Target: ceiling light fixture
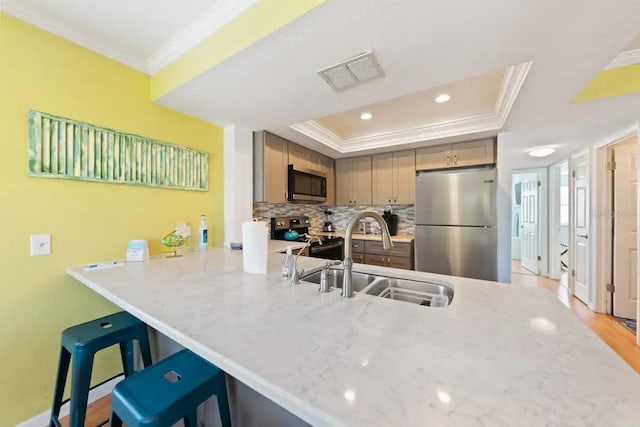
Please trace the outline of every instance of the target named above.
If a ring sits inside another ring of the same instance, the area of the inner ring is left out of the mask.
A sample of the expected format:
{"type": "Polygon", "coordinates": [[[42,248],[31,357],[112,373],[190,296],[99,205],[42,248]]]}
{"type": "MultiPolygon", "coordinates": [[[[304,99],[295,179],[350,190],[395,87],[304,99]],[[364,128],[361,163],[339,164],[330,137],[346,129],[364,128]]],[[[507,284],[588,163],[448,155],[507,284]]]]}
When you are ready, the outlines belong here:
{"type": "Polygon", "coordinates": [[[366,113],[362,113],[360,117],[363,120],[368,120],[372,119],[372,114],[368,112],[364,112],[366,113]]]}
{"type": "Polygon", "coordinates": [[[545,157],[555,153],[556,149],[551,147],[539,147],[531,150],[528,154],[533,157],[545,157]]]}
{"type": "Polygon", "coordinates": [[[435,98],[435,102],[439,103],[443,103],[447,102],[451,99],[450,95],[445,93],[440,95],[435,98]]]}

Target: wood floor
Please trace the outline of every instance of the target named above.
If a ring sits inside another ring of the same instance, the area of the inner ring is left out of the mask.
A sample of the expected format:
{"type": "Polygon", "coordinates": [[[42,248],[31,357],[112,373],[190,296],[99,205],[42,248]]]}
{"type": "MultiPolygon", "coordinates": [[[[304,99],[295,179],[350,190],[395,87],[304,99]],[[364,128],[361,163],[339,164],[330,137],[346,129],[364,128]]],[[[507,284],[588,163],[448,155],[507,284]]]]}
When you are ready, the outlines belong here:
{"type": "Polygon", "coordinates": [[[566,282],[567,277],[565,272],[560,282],[536,275],[521,267],[519,262],[515,261],[512,264],[512,283],[527,286],[535,286],[547,289],[555,294],[561,302],[574,312],[587,326],[640,375],[640,347],[635,344],[635,334],[608,315],[593,312],[583,303],[578,299],[568,294],[566,282]]]}
{"type": "MultiPolygon", "coordinates": [[[[585,324],[637,372],[640,374],[640,347],[635,344],[635,337],[633,333],[616,321],[610,316],[591,312],[586,305],[576,298],[568,294],[565,274],[561,281],[552,280],[535,274],[521,267],[519,262],[515,261],[512,264],[512,282],[519,285],[540,287],[547,289],[555,294],[559,300],[575,313],[585,324]]],[[[108,396],[95,402],[89,406],[85,426],[98,426],[108,419],[110,411],[110,397],[108,396]]],[[[66,418],[61,420],[63,427],[68,427],[68,419],[66,418]]]]}

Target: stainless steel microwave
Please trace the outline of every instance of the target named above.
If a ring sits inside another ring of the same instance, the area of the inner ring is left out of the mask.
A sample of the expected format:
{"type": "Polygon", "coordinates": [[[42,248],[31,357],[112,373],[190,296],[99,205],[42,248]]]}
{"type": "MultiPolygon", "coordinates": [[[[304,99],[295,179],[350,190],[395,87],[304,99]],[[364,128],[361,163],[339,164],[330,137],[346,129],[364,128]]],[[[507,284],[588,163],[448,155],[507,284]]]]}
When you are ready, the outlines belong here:
{"type": "Polygon", "coordinates": [[[291,163],[288,167],[288,201],[293,202],[306,202],[321,203],[326,202],[326,177],[318,172],[295,169],[291,163]]]}

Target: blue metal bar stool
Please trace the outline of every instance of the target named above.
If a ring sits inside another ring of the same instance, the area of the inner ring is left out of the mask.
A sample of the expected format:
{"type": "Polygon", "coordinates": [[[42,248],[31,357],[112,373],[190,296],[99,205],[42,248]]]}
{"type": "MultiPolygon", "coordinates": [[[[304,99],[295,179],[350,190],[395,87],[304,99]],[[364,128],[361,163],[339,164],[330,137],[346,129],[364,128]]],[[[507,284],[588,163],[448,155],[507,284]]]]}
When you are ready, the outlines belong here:
{"type": "Polygon", "coordinates": [[[49,427],[55,427],[60,425],[58,419],[71,358],[73,357],[70,403],[70,427],[84,427],[87,403],[94,356],[99,351],[119,343],[125,377],[135,374],[134,367],[133,341],[138,340],[144,366],[151,366],[151,356],[146,325],[138,319],[126,312],[120,312],[71,327],[62,332],[61,349],[49,427]]]}
{"type": "Polygon", "coordinates": [[[112,393],[110,427],[120,427],[124,423],[128,427],[169,427],[184,418],[185,427],[197,427],[197,407],[211,396],[216,396],[223,427],[231,427],[231,421],[224,373],[217,367],[188,350],[183,350],[130,377],[117,384],[112,393]]]}

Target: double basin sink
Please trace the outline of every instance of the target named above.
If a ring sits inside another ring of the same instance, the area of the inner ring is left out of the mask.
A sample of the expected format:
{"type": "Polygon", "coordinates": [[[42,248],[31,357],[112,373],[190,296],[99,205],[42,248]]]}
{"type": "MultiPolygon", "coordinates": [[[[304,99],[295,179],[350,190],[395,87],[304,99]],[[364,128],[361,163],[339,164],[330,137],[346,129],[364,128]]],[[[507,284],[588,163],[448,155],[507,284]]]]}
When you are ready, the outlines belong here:
{"type": "MultiPolygon", "coordinates": [[[[445,306],[450,304],[454,295],[454,291],[452,287],[442,284],[430,282],[397,278],[354,271],[352,275],[353,291],[389,299],[412,303],[424,306],[445,306]]],[[[329,269],[329,284],[335,288],[342,288],[344,272],[341,268],[329,269]]],[[[301,281],[311,283],[320,284],[322,272],[318,271],[300,278],[301,281]]]]}

